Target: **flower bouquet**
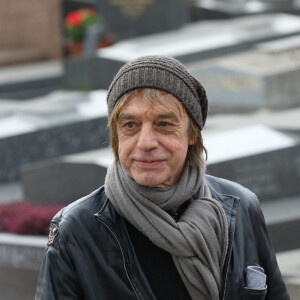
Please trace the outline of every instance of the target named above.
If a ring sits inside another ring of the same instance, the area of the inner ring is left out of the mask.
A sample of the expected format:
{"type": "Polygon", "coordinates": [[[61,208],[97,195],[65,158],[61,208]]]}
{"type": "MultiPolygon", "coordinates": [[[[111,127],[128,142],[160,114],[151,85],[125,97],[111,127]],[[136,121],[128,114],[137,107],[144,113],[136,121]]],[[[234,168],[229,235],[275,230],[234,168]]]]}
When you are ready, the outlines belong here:
{"type": "Polygon", "coordinates": [[[99,15],[94,8],[90,8],[89,7],[85,8],[82,8],[78,10],[70,12],[71,13],[67,14],[64,20],[64,26],[65,36],[68,44],[72,43],[81,42],[82,42],[84,38],[86,32],[89,27],[95,24],[99,23],[100,19],[99,15]]]}

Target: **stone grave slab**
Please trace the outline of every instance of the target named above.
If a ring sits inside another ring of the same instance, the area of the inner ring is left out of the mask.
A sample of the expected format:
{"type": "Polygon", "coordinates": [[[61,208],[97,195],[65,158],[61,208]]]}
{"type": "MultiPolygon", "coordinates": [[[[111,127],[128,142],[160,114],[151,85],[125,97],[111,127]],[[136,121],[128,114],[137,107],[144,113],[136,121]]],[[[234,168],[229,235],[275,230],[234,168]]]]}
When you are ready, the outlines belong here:
{"type": "Polygon", "coordinates": [[[258,43],[295,35],[300,33],[300,17],[284,14],[265,14],[267,15],[250,16],[238,18],[231,20],[206,21],[200,22],[190,23],[180,29],[146,36],[127,39],[116,43],[109,47],[98,50],[94,57],[74,59],[67,60],[64,79],[64,83],[66,87],[74,89],[90,89],[107,88],[116,73],[123,64],[139,56],[156,54],[173,56],[186,64],[231,53],[237,52],[251,48],[258,43]]]}
{"type": "Polygon", "coordinates": [[[227,130],[250,126],[259,124],[264,125],[291,136],[299,140],[300,136],[300,106],[287,109],[276,110],[268,109],[261,109],[246,113],[233,112],[233,111],[226,113],[210,114],[207,120],[204,130],[205,134],[209,134],[209,135],[227,130]]]}
{"type": "MultiPolygon", "coordinates": [[[[204,142],[208,150],[208,160],[207,173],[243,184],[257,194],[265,214],[268,228],[276,251],[290,250],[299,247],[299,241],[293,238],[298,231],[300,222],[300,213],[297,209],[300,192],[299,182],[300,176],[300,144],[285,135],[264,126],[252,126],[209,136],[204,134],[204,142]]],[[[23,168],[22,175],[23,188],[27,199],[35,203],[52,203],[56,201],[66,204],[88,194],[103,184],[107,167],[114,161],[111,149],[108,148],[65,157],[47,162],[36,163],[23,168]]]]}
{"type": "Polygon", "coordinates": [[[18,180],[17,182],[1,183],[0,184],[0,205],[8,203],[15,202],[23,201],[24,197],[23,196],[23,191],[21,183],[18,180]]]}
{"type": "Polygon", "coordinates": [[[43,62],[37,63],[33,63],[25,65],[21,65],[2,68],[0,70],[0,98],[7,99],[20,99],[18,100],[29,99],[35,97],[39,97],[47,94],[54,90],[60,89],[62,88],[64,68],[62,61],[53,61],[43,62]]]}
{"type": "Polygon", "coordinates": [[[80,154],[70,155],[53,160],[38,162],[28,165],[24,165],[21,171],[22,185],[25,199],[37,204],[56,203],[68,204],[90,193],[99,187],[104,184],[107,168],[113,161],[112,151],[106,149],[85,152],[80,154]]]}
{"type": "Polygon", "coordinates": [[[204,137],[204,142],[208,151],[208,160],[207,173],[216,176],[237,182],[247,187],[255,193],[260,200],[264,200],[280,198],[300,194],[300,188],[298,183],[300,179],[300,144],[296,140],[281,133],[275,131],[265,126],[257,125],[223,132],[209,137],[204,137]]]}
{"type": "Polygon", "coordinates": [[[258,44],[254,49],[242,53],[234,54],[202,62],[195,62],[187,65],[193,75],[200,80],[206,88],[208,95],[211,109],[242,110],[264,108],[286,108],[300,105],[300,88],[299,84],[300,74],[300,60],[295,59],[295,57],[300,57],[300,35],[292,37],[285,38],[275,41],[258,44]]]}
{"type": "Polygon", "coordinates": [[[9,101],[3,101],[0,116],[0,181],[11,181],[19,178],[19,172],[20,168],[23,164],[80,152],[107,146],[108,142],[108,134],[106,128],[107,124],[106,91],[95,91],[90,93],[58,92],[39,99],[28,100],[22,104],[17,102],[9,101]]]}
{"type": "Polygon", "coordinates": [[[298,143],[293,139],[267,126],[260,124],[255,124],[249,126],[245,125],[238,128],[216,132],[213,134],[208,134],[204,130],[203,135],[205,146],[210,154],[207,161],[208,165],[229,161],[235,159],[244,158],[263,153],[266,153],[294,146],[298,143]]]}
{"type": "Polygon", "coordinates": [[[33,299],[35,294],[38,276],[46,245],[48,240],[46,236],[36,236],[20,235],[4,233],[0,233],[0,280],[1,298],[7,300],[21,299],[28,300],[33,299]]]}
{"type": "Polygon", "coordinates": [[[130,1],[114,0],[98,0],[97,3],[98,9],[103,18],[103,23],[109,33],[113,33],[118,40],[130,37],[134,37],[140,35],[150,34],[178,28],[187,22],[187,1],[177,0],[167,0],[163,1],[157,0],[134,0],[130,1]]]}
{"type": "Polygon", "coordinates": [[[272,238],[272,243],[276,251],[284,251],[295,248],[300,248],[300,240],[293,238],[298,235],[300,223],[300,194],[292,197],[286,197],[282,198],[272,201],[267,201],[261,202],[261,205],[268,228],[270,234],[272,238]]]}
{"type": "MultiPolygon", "coordinates": [[[[45,60],[62,59],[62,48],[61,19],[61,1],[57,0],[52,0],[44,1],[34,0],[22,1],[12,0],[10,1],[0,1],[0,48],[9,49],[25,49],[33,48],[40,53],[37,57],[32,57],[32,61],[41,60],[45,60]]],[[[29,58],[24,56],[25,61],[29,58]]],[[[8,62],[12,63],[10,58],[8,62]]],[[[20,62],[19,58],[16,62],[20,62]]],[[[2,65],[5,63],[2,60],[2,65]]]]}
{"type": "Polygon", "coordinates": [[[284,251],[276,254],[276,256],[281,273],[284,280],[291,300],[296,300],[300,298],[300,274],[299,269],[300,271],[300,252],[299,248],[289,251],[284,251]]]}
{"type": "Polygon", "coordinates": [[[193,20],[207,19],[218,18],[230,18],[245,15],[249,15],[276,12],[282,12],[286,13],[295,14],[299,13],[300,9],[300,5],[298,1],[289,0],[267,1],[269,0],[249,1],[245,1],[227,0],[223,1],[217,0],[195,0],[191,6],[190,12],[193,20]]]}
{"type": "MultiPolygon", "coordinates": [[[[300,179],[300,145],[292,138],[266,127],[257,125],[215,134],[211,136],[204,135],[204,142],[208,151],[207,172],[208,174],[235,181],[247,187],[257,194],[258,198],[263,201],[300,194],[300,187],[298,183],[300,179]]],[[[38,196],[46,193],[50,179],[55,177],[54,181],[63,181],[67,189],[75,189],[80,185],[83,193],[74,194],[66,201],[72,201],[86,193],[95,189],[103,184],[105,173],[103,169],[113,162],[112,153],[108,150],[103,149],[84,154],[78,154],[69,159],[67,157],[45,163],[30,164],[22,170],[22,181],[26,197],[30,200],[37,201],[38,196]],[[35,189],[42,188],[43,183],[39,181],[44,176],[49,179],[44,185],[44,191],[37,192],[35,189]],[[83,189],[87,181],[91,184],[87,189],[83,189]],[[76,169],[77,178],[71,179],[74,174],[76,169]],[[84,172],[79,172],[81,166],[84,172]],[[37,197],[31,197],[35,192],[37,197]],[[39,184],[35,184],[36,179],[39,184]]],[[[51,198],[59,198],[60,192],[55,196],[51,195],[51,198]]],[[[58,189],[53,188],[53,194],[58,189]]]]}
{"type": "Polygon", "coordinates": [[[62,161],[57,161],[54,163],[49,163],[45,162],[41,164],[35,163],[27,169],[23,165],[23,172],[22,181],[25,199],[30,199],[31,202],[38,204],[54,203],[59,204],[67,204],[92,192],[104,183],[104,179],[107,169],[100,165],[84,163],[70,163],[62,161]],[[89,173],[89,177],[85,177],[85,173],[89,173]]]}

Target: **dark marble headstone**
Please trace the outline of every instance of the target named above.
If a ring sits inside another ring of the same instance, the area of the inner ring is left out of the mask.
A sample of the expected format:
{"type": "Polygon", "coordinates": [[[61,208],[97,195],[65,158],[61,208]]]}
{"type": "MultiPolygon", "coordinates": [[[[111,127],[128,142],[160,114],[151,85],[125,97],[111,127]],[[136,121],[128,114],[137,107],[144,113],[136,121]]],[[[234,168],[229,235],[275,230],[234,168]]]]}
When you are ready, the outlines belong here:
{"type": "Polygon", "coordinates": [[[119,39],[154,33],[178,28],[185,24],[187,17],[187,0],[133,0],[129,1],[119,0],[98,0],[98,6],[107,32],[112,33],[119,39]]]}
{"type": "Polygon", "coordinates": [[[19,178],[20,167],[24,164],[50,158],[58,157],[62,155],[71,154],[107,146],[108,142],[108,136],[106,131],[101,128],[106,128],[107,118],[103,117],[104,118],[93,118],[83,121],[79,121],[68,124],[50,127],[46,129],[39,130],[24,134],[0,139],[0,155],[1,159],[0,164],[0,181],[10,181],[19,178]]]}
{"type": "Polygon", "coordinates": [[[268,225],[268,229],[271,236],[271,240],[274,247],[275,251],[284,251],[290,249],[300,248],[300,239],[296,239],[294,238],[299,230],[300,222],[300,194],[290,197],[286,197],[282,198],[272,201],[264,201],[260,203],[262,210],[264,214],[265,220],[268,225]]]}
{"type": "Polygon", "coordinates": [[[258,154],[250,156],[212,164],[209,164],[207,168],[207,173],[213,175],[237,182],[245,186],[254,192],[260,200],[266,200],[279,198],[289,196],[300,195],[300,145],[298,145],[265,153],[258,154]]]}
{"type": "Polygon", "coordinates": [[[57,157],[64,155],[87,151],[107,146],[109,141],[107,129],[107,123],[106,104],[105,99],[106,91],[95,91],[87,94],[83,93],[64,92],[37,99],[28,100],[24,103],[5,101],[0,101],[2,107],[0,115],[0,181],[10,181],[18,179],[20,167],[24,164],[57,157]],[[95,98],[91,98],[93,94],[95,98]]]}
{"type": "Polygon", "coordinates": [[[266,126],[254,125],[240,128],[228,131],[223,131],[214,135],[208,136],[204,133],[204,141],[208,154],[207,174],[212,175],[230,180],[239,183],[248,188],[256,194],[261,201],[278,199],[279,198],[300,195],[300,186],[298,183],[300,179],[300,143],[295,139],[272,129],[266,126]]]}
{"type": "Polygon", "coordinates": [[[22,167],[22,184],[25,197],[27,199],[31,202],[37,204],[68,204],[90,193],[99,187],[104,184],[104,180],[106,173],[106,167],[97,164],[69,162],[57,160],[50,162],[36,163],[22,167]]]}
{"type": "Polygon", "coordinates": [[[61,1],[63,17],[64,17],[69,13],[76,10],[86,7],[96,7],[97,0],[64,0],[62,1],[61,1]]]}
{"type": "Polygon", "coordinates": [[[22,100],[45,95],[57,89],[62,89],[64,68],[62,61],[53,61],[49,62],[43,62],[17,66],[6,68],[0,68],[0,98],[5,99],[17,99],[22,100]]]}
{"type": "Polygon", "coordinates": [[[33,203],[45,204],[48,203],[68,204],[90,193],[104,184],[107,168],[113,161],[113,156],[112,151],[108,148],[104,148],[96,150],[90,151],[77,154],[64,156],[60,158],[33,163],[23,166],[21,170],[21,180],[25,199],[33,203]]]}

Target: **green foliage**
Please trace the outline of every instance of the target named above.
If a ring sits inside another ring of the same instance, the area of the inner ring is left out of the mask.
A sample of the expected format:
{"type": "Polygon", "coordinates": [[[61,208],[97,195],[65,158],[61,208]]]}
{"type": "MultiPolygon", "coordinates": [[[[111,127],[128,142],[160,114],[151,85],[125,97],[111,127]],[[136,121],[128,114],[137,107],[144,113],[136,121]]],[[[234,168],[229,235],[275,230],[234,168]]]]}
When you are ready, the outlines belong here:
{"type": "Polygon", "coordinates": [[[83,8],[78,10],[71,12],[65,17],[64,22],[64,30],[67,41],[69,43],[79,42],[83,40],[86,32],[89,27],[100,22],[100,17],[98,13],[92,8],[83,8]]]}

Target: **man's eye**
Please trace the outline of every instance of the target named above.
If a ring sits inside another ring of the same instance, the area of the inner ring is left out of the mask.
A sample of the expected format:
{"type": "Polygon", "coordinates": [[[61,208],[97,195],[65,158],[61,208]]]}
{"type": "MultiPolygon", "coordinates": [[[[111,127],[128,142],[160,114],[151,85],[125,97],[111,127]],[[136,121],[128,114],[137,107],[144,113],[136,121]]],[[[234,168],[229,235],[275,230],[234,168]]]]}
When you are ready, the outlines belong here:
{"type": "Polygon", "coordinates": [[[133,128],[135,124],[133,123],[135,122],[129,122],[125,124],[125,127],[129,128],[133,128]]]}
{"type": "Polygon", "coordinates": [[[169,125],[171,125],[167,122],[161,122],[160,121],[159,126],[165,127],[169,125]]]}

